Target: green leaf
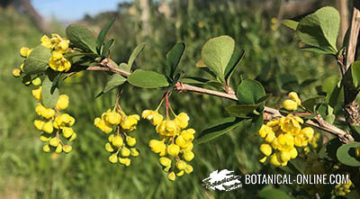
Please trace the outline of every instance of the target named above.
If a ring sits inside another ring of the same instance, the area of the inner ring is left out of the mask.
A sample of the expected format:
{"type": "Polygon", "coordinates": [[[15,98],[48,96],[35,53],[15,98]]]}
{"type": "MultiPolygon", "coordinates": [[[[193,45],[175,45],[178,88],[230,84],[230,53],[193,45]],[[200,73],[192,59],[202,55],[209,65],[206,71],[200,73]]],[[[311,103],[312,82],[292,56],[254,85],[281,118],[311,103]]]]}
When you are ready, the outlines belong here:
{"type": "Polygon", "coordinates": [[[133,51],[129,58],[128,63],[129,71],[130,71],[132,67],[134,62],[137,57],[143,50],[145,46],[145,43],[142,43],[138,45],[133,51]]]}
{"type": "Polygon", "coordinates": [[[323,96],[320,96],[312,98],[306,100],[302,102],[302,105],[309,111],[314,112],[315,110],[315,105],[324,101],[324,97],[323,96]]]}
{"type": "Polygon", "coordinates": [[[113,45],[114,39],[111,39],[109,40],[104,43],[101,55],[104,57],[107,57],[109,54],[111,46],[113,45]]]}
{"type": "Polygon", "coordinates": [[[183,54],[185,49],[185,45],[183,42],[179,42],[167,53],[166,57],[166,61],[167,65],[166,72],[167,76],[169,76],[172,80],[176,74],[177,67],[183,54]]]}
{"type": "Polygon", "coordinates": [[[227,133],[236,127],[237,127],[245,121],[251,121],[240,118],[232,117],[228,117],[226,118],[225,118],[218,120],[211,124],[207,128],[203,130],[197,139],[196,139],[198,144],[208,142],[226,133],[227,133]]]}
{"type": "Polygon", "coordinates": [[[301,48],[301,50],[307,51],[319,54],[334,54],[334,51],[329,49],[325,49],[316,47],[306,46],[308,47],[301,48]]]}
{"type": "Polygon", "coordinates": [[[87,29],[82,26],[72,24],[74,25],[69,25],[66,29],[66,35],[67,37],[74,46],[83,50],[87,52],[92,52],[96,54],[97,54],[96,45],[96,40],[93,34],[87,29]]]}
{"type": "Polygon", "coordinates": [[[340,22],[340,16],[338,12],[335,8],[331,7],[323,7],[315,12],[303,18],[298,24],[296,32],[300,39],[305,43],[312,46],[328,50],[331,50],[335,54],[337,53],[336,42],[339,30],[340,22]]]}
{"type": "Polygon", "coordinates": [[[43,82],[42,85],[42,93],[41,91],[42,97],[42,102],[45,107],[51,108],[55,107],[57,101],[59,96],[59,92],[57,88],[53,86],[53,83],[48,79],[50,78],[46,77],[43,82]]]}
{"type": "Polygon", "coordinates": [[[186,78],[182,78],[181,82],[188,84],[198,85],[202,85],[209,81],[211,80],[209,80],[204,78],[196,77],[184,77],[186,78]]]}
{"type": "Polygon", "coordinates": [[[103,93],[105,93],[113,89],[114,88],[119,86],[126,82],[126,78],[123,77],[123,76],[116,74],[111,76],[110,77],[107,82],[104,88],[103,93]]]}
{"type": "Polygon", "coordinates": [[[126,63],[120,63],[119,68],[124,70],[128,72],[130,72],[130,68],[128,64],[126,63]]]}
{"type": "Polygon", "coordinates": [[[299,23],[299,22],[293,20],[287,19],[284,20],[283,19],[281,23],[287,27],[293,30],[296,30],[299,23]]]}
{"type": "Polygon", "coordinates": [[[228,82],[236,67],[242,59],[244,57],[245,51],[241,49],[235,49],[230,60],[225,69],[224,76],[225,74],[225,80],[228,82]]]}
{"type": "Polygon", "coordinates": [[[51,56],[51,54],[50,50],[42,46],[37,46],[39,47],[34,48],[30,55],[25,59],[24,64],[24,73],[29,74],[31,74],[45,71],[48,67],[49,60],[51,56]]]}
{"type": "Polygon", "coordinates": [[[271,188],[267,187],[263,189],[258,193],[258,196],[263,199],[290,199],[293,197],[291,197],[283,191],[279,189],[271,188]]]}
{"type": "Polygon", "coordinates": [[[250,117],[248,115],[252,113],[257,107],[256,105],[240,104],[233,104],[226,107],[226,110],[230,115],[243,118],[246,118],[250,117]]]}
{"type": "Polygon", "coordinates": [[[257,104],[260,100],[266,96],[265,90],[264,89],[261,83],[255,80],[251,80],[247,79],[245,80],[244,80],[238,85],[236,94],[238,98],[238,102],[241,104],[257,104]]]}
{"type": "Polygon", "coordinates": [[[356,148],[360,147],[360,143],[358,142],[352,142],[354,143],[345,144],[338,148],[336,152],[336,156],[339,161],[347,166],[358,167],[360,166],[360,162],[359,159],[356,158],[356,156],[355,152],[356,148]]]}
{"type": "Polygon", "coordinates": [[[99,55],[101,51],[101,48],[103,45],[105,38],[105,37],[113,24],[116,18],[117,17],[113,17],[104,27],[98,35],[96,42],[97,43],[97,47],[96,48],[99,55]]]}
{"type": "Polygon", "coordinates": [[[351,72],[354,86],[357,88],[359,86],[360,80],[360,61],[356,61],[352,63],[351,68],[351,72]]]}
{"type": "Polygon", "coordinates": [[[209,40],[205,43],[202,49],[201,56],[201,58],[206,66],[213,72],[215,73],[220,80],[224,82],[225,81],[224,76],[225,70],[232,56],[234,50],[235,44],[234,40],[229,36],[223,36],[217,37],[209,40]]]}
{"type": "Polygon", "coordinates": [[[139,70],[135,70],[128,78],[128,82],[133,85],[138,87],[147,88],[154,88],[165,87],[169,86],[169,84],[166,77],[164,75],[151,71],[139,70]]]}

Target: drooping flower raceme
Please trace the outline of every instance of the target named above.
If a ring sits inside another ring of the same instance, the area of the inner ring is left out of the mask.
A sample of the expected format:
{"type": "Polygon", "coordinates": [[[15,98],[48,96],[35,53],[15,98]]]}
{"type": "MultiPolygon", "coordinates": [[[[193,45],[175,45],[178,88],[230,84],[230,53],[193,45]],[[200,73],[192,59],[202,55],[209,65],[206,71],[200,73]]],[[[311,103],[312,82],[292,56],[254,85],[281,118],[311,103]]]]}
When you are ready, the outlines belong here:
{"type": "Polygon", "coordinates": [[[193,167],[189,163],[195,156],[193,152],[192,153],[195,130],[191,128],[185,129],[188,125],[189,120],[189,116],[185,113],[181,113],[177,115],[173,120],[168,119],[164,120],[162,115],[159,112],[151,110],[144,110],[142,113],[142,117],[150,121],[155,127],[156,132],[160,135],[160,139],[154,139],[150,140],[149,145],[153,152],[159,154],[160,158],[159,161],[162,166],[164,171],[168,173],[168,179],[174,181],[176,178],[176,176],[181,176],[185,173],[189,174],[193,171],[193,167]]]}
{"type": "Polygon", "coordinates": [[[76,139],[77,135],[72,127],[75,123],[75,119],[67,113],[63,113],[62,111],[68,108],[69,102],[69,97],[66,95],[60,95],[54,108],[50,108],[46,107],[42,104],[42,88],[41,86],[31,91],[33,95],[38,102],[36,106],[35,110],[37,114],[40,118],[34,120],[34,124],[35,128],[42,132],[40,139],[42,141],[46,144],[43,147],[43,151],[48,152],[54,151],[55,153],[59,153],[63,152],[68,153],[72,150],[72,146],[69,143],[76,139]]]}
{"type": "Polygon", "coordinates": [[[140,118],[139,115],[134,114],[132,115],[126,115],[123,111],[119,110],[113,110],[109,109],[99,117],[95,118],[94,125],[106,134],[109,134],[108,141],[105,145],[106,151],[110,152],[109,161],[114,164],[118,162],[123,165],[128,166],[131,164],[131,156],[135,157],[139,156],[139,151],[135,148],[136,142],[136,138],[127,134],[135,130],[137,125],[140,118]],[[115,133],[113,131],[115,126],[115,133]]]}
{"type": "MultiPolygon", "coordinates": [[[[287,165],[288,161],[297,157],[298,155],[298,149],[295,147],[305,147],[304,150],[305,152],[311,149],[307,146],[311,144],[314,148],[318,146],[316,142],[320,134],[315,134],[313,128],[309,127],[302,128],[304,121],[299,117],[293,114],[289,114],[285,117],[283,116],[279,118],[273,119],[266,124],[263,124],[258,133],[263,140],[263,142],[260,146],[260,151],[265,156],[259,161],[264,163],[268,158],[270,163],[271,164],[278,167],[287,165]]],[[[294,91],[289,94],[290,99],[284,101],[283,106],[288,110],[296,110],[297,106],[301,104],[301,101],[298,96],[294,91]]]]}

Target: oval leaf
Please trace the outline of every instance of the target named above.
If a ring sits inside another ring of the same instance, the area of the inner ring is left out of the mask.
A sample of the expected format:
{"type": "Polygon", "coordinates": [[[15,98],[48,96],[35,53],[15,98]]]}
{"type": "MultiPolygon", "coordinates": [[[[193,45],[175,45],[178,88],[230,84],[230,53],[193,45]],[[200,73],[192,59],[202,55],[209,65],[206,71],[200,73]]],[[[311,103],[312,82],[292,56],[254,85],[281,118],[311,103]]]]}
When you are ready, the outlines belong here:
{"type": "Polygon", "coordinates": [[[266,95],[265,91],[261,83],[257,81],[246,79],[248,80],[243,80],[238,86],[236,94],[238,98],[238,102],[241,104],[256,104],[263,99],[266,95]]]}
{"type": "Polygon", "coordinates": [[[128,65],[129,69],[128,72],[130,71],[135,60],[138,56],[143,50],[145,46],[145,43],[142,43],[140,44],[135,48],[130,56],[129,60],[128,61],[128,65]]]}
{"type": "Polygon", "coordinates": [[[169,84],[166,77],[164,75],[151,71],[137,70],[131,74],[128,78],[128,82],[133,85],[138,87],[147,88],[154,88],[165,87],[169,86],[169,84]]]}
{"type": "Polygon", "coordinates": [[[201,59],[202,59],[204,64],[213,72],[217,75],[218,78],[224,82],[224,76],[225,70],[232,56],[234,49],[235,45],[235,41],[229,36],[223,36],[217,37],[209,40],[205,43],[202,49],[201,55],[201,59]]]}
{"type": "Polygon", "coordinates": [[[346,165],[356,167],[360,166],[360,161],[356,158],[355,151],[356,148],[360,147],[360,143],[358,142],[352,142],[354,143],[345,144],[338,148],[336,154],[337,159],[342,163],[346,165]]]}
{"type": "Polygon", "coordinates": [[[228,117],[216,121],[213,123],[209,125],[209,127],[203,130],[197,139],[196,139],[198,144],[204,143],[212,140],[226,133],[227,133],[233,129],[246,121],[251,121],[240,118],[232,117],[228,117]]]}
{"type": "Polygon", "coordinates": [[[179,42],[181,43],[177,43],[167,54],[166,57],[167,69],[166,67],[167,75],[173,79],[176,74],[176,70],[182,56],[184,52],[185,48],[185,44],[183,42],[179,42]]]}
{"type": "Polygon", "coordinates": [[[93,52],[93,53],[97,54],[96,45],[96,40],[93,34],[87,29],[82,26],[72,24],[74,25],[69,25],[66,29],[66,35],[67,37],[74,46],[88,52],[93,52]]]}
{"type": "Polygon", "coordinates": [[[356,61],[352,63],[351,68],[351,72],[354,86],[357,88],[359,86],[360,82],[360,61],[356,61]]]}
{"type": "Polygon", "coordinates": [[[323,7],[315,12],[303,18],[299,23],[297,27],[296,33],[303,42],[309,45],[325,49],[329,49],[335,54],[337,53],[336,42],[339,30],[340,22],[340,16],[338,12],[335,8],[331,7],[323,7]]]}
{"type": "Polygon", "coordinates": [[[103,93],[105,93],[113,89],[114,88],[119,86],[126,82],[126,78],[123,77],[123,76],[116,74],[114,75],[112,75],[108,80],[104,88],[103,93]]]}
{"type": "Polygon", "coordinates": [[[48,79],[50,78],[45,78],[42,84],[42,93],[41,91],[42,97],[42,102],[45,107],[51,108],[55,107],[57,101],[59,96],[59,92],[57,88],[55,87],[53,87],[53,83],[48,79]]]}
{"type": "Polygon", "coordinates": [[[48,63],[51,56],[51,54],[50,50],[42,46],[37,46],[39,47],[34,48],[30,55],[25,59],[24,64],[24,72],[27,74],[31,74],[40,72],[45,71],[48,67],[48,63]]]}

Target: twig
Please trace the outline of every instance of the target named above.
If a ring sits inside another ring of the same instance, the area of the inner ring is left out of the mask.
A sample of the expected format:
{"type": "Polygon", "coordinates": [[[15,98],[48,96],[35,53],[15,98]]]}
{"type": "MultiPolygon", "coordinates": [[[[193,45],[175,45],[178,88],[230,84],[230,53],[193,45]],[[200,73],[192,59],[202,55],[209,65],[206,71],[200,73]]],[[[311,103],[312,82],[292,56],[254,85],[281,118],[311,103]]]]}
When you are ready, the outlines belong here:
{"type": "MultiPolygon", "coordinates": [[[[344,143],[349,143],[354,141],[353,137],[345,131],[333,125],[328,123],[319,115],[313,118],[306,121],[305,123],[310,126],[314,127],[337,136],[340,141],[344,143]]],[[[215,96],[232,100],[237,101],[238,99],[236,95],[232,93],[228,93],[217,91],[206,89],[191,85],[179,82],[175,84],[175,89],[179,92],[188,91],[215,96]]],[[[122,76],[127,77],[132,73],[125,71],[121,69],[112,67],[110,63],[106,61],[106,67],[99,67],[95,66],[89,67],[85,70],[96,71],[107,71],[122,75],[122,76]]],[[[264,119],[269,120],[273,118],[281,117],[282,115],[279,110],[269,107],[265,107],[264,112],[264,119]]]]}

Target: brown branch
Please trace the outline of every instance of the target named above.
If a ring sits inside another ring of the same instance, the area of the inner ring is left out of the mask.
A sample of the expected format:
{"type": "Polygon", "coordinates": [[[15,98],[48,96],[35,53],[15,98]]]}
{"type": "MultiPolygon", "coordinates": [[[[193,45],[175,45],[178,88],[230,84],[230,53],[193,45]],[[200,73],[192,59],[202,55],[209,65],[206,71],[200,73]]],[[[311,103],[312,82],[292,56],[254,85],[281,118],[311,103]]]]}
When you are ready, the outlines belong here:
{"type": "Polygon", "coordinates": [[[351,76],[349,72],[351,65],[354,61],[357,47],[358,39],[360,28],[360,9],[359,11],[360,2],[358,1],[353,1],[354,5],[353,7],[352,18],[350,27],[349,32],[349,40],[346,49],[345,59],[338,60],[342,73],[343,77],[344,93],[344,109],[346,120],[349,125],[359,125],[360,123],[359,104],[355,101],[358,93],[358,89],[353,85],[353,81],[351,76]]]}
{"type": "MultiPolygon", "coordinates": [[[[351,135],[335,126],[326,122],[320,115],[319,115],[311,119],[306,121],[305,123],[310,126],[314,127],[337,136],[340,141],[344,143],[349,143],[354,141],[354,139],[351,135]]],[[[207,89],[179,82],[175,84],[175,90],[180,91],[178,92],[188,91],[215,96],[236,101],[238,100],[237,96],[233,93],[228,93],[217,91],[207,89]]],[[[113,67],[107,60],[103,60],[100,64],[104,66],[92,66],[87,68],[86,70],[93,71],[107,71],[119,74],[127,78],[131,73],[118,68],[113,67]]],[[[279,110],[269,107],[265,107],[264,112],[264,119],[269,120],[273,118],[281,117],[282,115],[279,110]]]]}

